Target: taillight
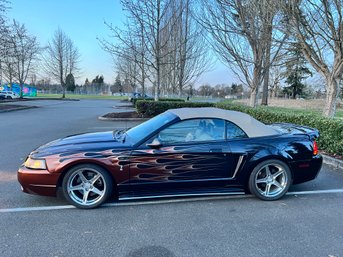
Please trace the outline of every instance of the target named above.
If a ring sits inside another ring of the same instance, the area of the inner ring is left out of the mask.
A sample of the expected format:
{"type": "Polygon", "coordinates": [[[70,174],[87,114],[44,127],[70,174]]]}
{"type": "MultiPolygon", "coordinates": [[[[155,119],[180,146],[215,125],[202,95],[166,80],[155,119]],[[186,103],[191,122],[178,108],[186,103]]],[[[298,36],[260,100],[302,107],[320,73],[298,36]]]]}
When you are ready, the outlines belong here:
{"type": "Polygon", "coordinates": [[[313,155],[317,155],[318,153],[318,146],[315,140],[313,143],[313,155]]]}

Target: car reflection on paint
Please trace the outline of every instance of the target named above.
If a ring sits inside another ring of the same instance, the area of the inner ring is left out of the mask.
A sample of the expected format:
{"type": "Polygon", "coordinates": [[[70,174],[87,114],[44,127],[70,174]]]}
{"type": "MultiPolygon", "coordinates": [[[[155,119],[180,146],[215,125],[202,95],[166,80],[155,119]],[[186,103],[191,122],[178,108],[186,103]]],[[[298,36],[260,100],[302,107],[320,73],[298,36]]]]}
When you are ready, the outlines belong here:
{"type": "Polygon", "coordinates": [[[287,192],[290,185],[305,182],[315,178],[322,167],[322,158],[319,154],[315,139],[320,135],[316,129],[290,124],[278,124],[266,125],[244,113],[213,108],[182,108],[167,111],[127,131],[113,131],[75,135],[56,140],[40,147],[31,153],[18,171],[18,179],[24,192],[55,197],[58,190],[62,190],[65,197],[70,203],[80,208],[95,208],[110,198],[123,199],[204,195],[219,195],[252,193],[262,200],[277,200],[287,192]]]}

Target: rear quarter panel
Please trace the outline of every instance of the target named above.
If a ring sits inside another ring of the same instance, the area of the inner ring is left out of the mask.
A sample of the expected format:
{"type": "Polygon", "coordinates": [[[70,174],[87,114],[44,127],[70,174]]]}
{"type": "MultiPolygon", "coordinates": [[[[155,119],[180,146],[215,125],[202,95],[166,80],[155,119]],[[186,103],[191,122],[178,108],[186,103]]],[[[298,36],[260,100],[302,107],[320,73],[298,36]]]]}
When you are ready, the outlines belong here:
{"type": "Polygon", "coordinates": [[[242,139],[238,140],[233,140],[229,142],[230,147],[233,158],[237,158],[242,155],[244,155],[244,161],[242,166],[237,175],[237,183],[246,187],[250,175],[253,169],[260,163],[269,159],[277,159],[286,163],[289,167],[292,173],[293,179],[296,183],[298,180],[298,170],[297,165],[300,163],[305,163],[312,160],[312,151],[313,153],[312,143],[307,135],[280,135],[264,137],[242,139]]]}

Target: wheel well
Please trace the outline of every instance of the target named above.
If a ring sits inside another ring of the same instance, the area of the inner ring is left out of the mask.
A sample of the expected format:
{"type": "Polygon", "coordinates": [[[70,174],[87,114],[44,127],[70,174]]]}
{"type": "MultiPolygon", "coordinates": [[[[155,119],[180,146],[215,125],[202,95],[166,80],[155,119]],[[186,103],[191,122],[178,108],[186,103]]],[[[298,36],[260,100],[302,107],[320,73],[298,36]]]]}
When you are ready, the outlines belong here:
{"type": "Polygon", "coordinates": [[[108,169],[104,166],[97,163],[91,162],[77,162],[79,163],[75,163],[68,165],[65,167],[63,169],[57,183],[57,187],[61,187],[62,185],[63,180],[67,172],[72,168],[76,166],[87,164],[93,165],[103,169],[109,174],[112,179],[113,185],[112,193],[112,197],[117,198],[118,196],[118,190],[116,181],[114,177],[108,169]]]}
{"type": "Polygon", "coordinates": [[[244,185],[247,190],[250,190],[248,189],[249,179],[251,174],[254,168],[261,163],[268,160],[277,160],[282,161],[289,169],[292,177],[292,181],[294,179],[294,175],[292,170],[290,166],[288,164],[286,159],[280,156],[274,155],[273,156],[269,156],[264,158],[262,158],[256,161],[253,167],[249,167],[251,168],[246,173],[247,175],[245,179],[244,185]]]}

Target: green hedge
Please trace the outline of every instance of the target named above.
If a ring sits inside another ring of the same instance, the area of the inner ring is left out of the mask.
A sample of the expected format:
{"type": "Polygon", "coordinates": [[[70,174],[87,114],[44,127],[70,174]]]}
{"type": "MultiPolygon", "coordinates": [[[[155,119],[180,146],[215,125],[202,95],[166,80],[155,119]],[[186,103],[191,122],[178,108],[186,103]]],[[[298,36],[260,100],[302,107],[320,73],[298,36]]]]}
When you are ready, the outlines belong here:
{"type": "Polygon", "coordinates": [[[343,156],[343,120],[325,118],[317,114],[298,114],[282,110],[273,110],[265,108],[266,107],[253,108],[242,105],[229,103],[216,103],[218,104],[202,102],[182,102],[162,101],[156,102],[152,101],[140,100],[136,102],[137,113],[145,117],[152,117],[161,113],[169,109],[188,107],[217,107],[219,108],[244,112],[252,116],[258,120],[267,124],[280,122],[298,124],[307,126],[318,129],[320,132],[320,136],[318,140],[318,144],[320,149],[332,154],[335,154],[343,156]]]}
{"type": "Polygon", "coordinates": [[[237,104],[217,103],[216,107],[224,109],[233,110],[247,113],[263,123],[275,123],[279,122],[290,123],[307,126],[318,129],[320,133],[320,136],[318,140],[318,144],[320,149],[333,154],[343,155],[343,121],[337,119],[333,119],[325,118],[319,115],[313,114],[296,114],[291,111],[279,111],[269,110],[263,107],[253,108],[242,105],[237,104]]]}
{"type": "Polygon", "coordinates": [[[214,103],[207,103],[191,102],[187,102],[165,101],[160,101],[156,102],[154,101],[138,100],[136,103],[136,108],[138,113],[144,117],[152,117],[157,115],[170,109],[189,107],[214,107],[214,103]]]}
{"type": "MultiPolygon", "coordinates": [[[[185,100],[184,99],[172,98],[160,98],[159,101],[164,102],[185,102],[185,100]]],[[[154,98],[133,98],[131,102],[135,105],[136,105],[136,102],[140,100],[149,101],[154,101],[154,98]]]]}
{"type": "Polygon", "coordinates": [[[180,98],[160,98],[159,101],[168,102],[185,102],[185,100],[180,98]]]}
{"type": "Polygon", "coordinates": [[[136,105],[136,102],[140,100],[148,101],[152,101],[155,99],[153,98],[144,98],[140,97],[142,98],[132,98],[131,101],[133,104],[134,105],[136,105]]]}

